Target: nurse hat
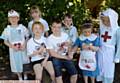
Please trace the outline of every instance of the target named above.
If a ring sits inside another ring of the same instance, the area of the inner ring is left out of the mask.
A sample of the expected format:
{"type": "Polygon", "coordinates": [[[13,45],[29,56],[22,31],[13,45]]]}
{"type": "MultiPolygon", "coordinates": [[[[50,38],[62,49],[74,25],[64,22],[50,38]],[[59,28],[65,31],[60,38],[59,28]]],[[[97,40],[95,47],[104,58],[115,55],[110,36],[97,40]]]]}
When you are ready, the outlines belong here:
{"type": "Polygon", "coordinates": [[[15,16],[19,17],[20,16],[19,13],[14,10],[10,10],[8,13],[8,17],[15,17],[15,16]]]}

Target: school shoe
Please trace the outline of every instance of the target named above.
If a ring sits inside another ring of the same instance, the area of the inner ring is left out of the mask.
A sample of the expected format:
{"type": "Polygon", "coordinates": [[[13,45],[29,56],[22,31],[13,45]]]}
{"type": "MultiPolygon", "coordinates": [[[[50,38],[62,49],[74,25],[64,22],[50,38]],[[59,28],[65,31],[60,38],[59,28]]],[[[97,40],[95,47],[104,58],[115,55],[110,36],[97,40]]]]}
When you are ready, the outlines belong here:
{"type": "Polygon", "coordinates": [[[114,61],[114,63],[119,63],[120,61],[118,58],[115,58],[114,61]]]}

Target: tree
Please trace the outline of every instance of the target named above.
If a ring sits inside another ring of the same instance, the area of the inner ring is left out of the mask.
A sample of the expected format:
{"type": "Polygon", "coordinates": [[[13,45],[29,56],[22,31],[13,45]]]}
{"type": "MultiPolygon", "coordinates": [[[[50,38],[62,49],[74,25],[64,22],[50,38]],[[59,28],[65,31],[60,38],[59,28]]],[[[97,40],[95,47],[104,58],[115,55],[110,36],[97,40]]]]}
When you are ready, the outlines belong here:
{"type": "Polygon", "coordinates": [[[13,9],[14,9],[19,12],[20,12],[20,18],[21,18],[20,22],[21,22],[25,25],[27,26],[28,21],[31,19],[29,15],[29,12],[30,6],[34,5],[38,5],[43,13],[42,14],[43,18],[44,18],[49,22],[47,23],[51,24],[51,21],[54,16],[57,16],[61,18],[62,20],[63,15],[68,12],[72,14],[73,15],[74,23],[78,28],[81,24],[85,16],[85,8],[83,3],[82,3],[78,0],[12,0],[8,1],[10,0],[4,0],[6,1],[1,1],[0,6],[0,16],[1,14],[0,21],[1,25],[0,26],[0,34],[6,26],[8,22],[7,21],[7,14],[8,10],[13,9]]]}
{"type": "Polygon", "coordinates": [[[27,26],[28,23],[31,19],[29,15],[29,12],[30,6],[34,5],[38,5],[40,8],[41,9],[43,18],[47,20],[50,25],[51,23],[51,21],[54,16],[57,16],[61,18],[61,20],[64,14],[69,12],[70,13],[73,15],[73,18],[75,26],[77,26],[78,29],[80,29],[80,27],[83,22],[86,18],[94,18],[96,19],[100,10],[106,8],[106,7],[110,7],[114,8],[120,15],[120,3],[119,5],[120,0],[113,0],[115,1],[111,0],[1,0],[0,3],[0,33],[1,33],[8,23],[7,18],[7,14],[8,10],[13,9],[14,9],[19,12],[20,12],[21,19],[20,22],[26,26],[27,26]]]}

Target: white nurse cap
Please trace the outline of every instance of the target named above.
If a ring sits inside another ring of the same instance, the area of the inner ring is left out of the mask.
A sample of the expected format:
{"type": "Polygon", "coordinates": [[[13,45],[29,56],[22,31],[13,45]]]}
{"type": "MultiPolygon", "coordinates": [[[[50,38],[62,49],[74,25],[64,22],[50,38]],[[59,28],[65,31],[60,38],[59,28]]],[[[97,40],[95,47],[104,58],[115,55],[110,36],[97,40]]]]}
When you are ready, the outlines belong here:
{"type": "Polygon", "coordinates": [[[20,16],[19,13],[14,10],[10,10],[8,13],[8,17],[12,17],[16,16],[19,17],[20,16]]]}

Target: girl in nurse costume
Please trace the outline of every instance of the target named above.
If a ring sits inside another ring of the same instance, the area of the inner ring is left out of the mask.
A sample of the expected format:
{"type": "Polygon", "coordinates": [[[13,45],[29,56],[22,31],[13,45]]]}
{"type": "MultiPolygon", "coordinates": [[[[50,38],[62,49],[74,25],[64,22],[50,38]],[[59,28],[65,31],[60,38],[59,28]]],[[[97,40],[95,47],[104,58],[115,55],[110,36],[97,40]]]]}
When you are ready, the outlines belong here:
{"type": "Polygon", "coordinates": [[[118,22],[117,24],[118,19],[118,15],[113,9],[109,8],[108,9],[100,13],[100,40],[101,46],[98,52],[98,58],[99,66],[100,74],[97,78],[97,81],[103,81],[103,83],[113,83],[114,76],[115,62],[114,64],[115,57],[115,53],[116,37],[116,31],[118,28],[118,22]]]}
{"type": "Polygon", "coordinates": [[[11,25],[8,25],[4,30],[2,34],[2,38],[4,39],[5,46],[6,44],[9,48],[10,57],[10,61],[11,71],[17,74],[20,81],[21,79],[22,81],[22,77],[21,73],[23,72],[23,62],[24,64],[23,60],[23,56],[26,56],[26,52],[25,48],[26,44],[25,46],[25,40],[27,36],[29,36],[27,28],[21,24],[18,24],[19,18],[19,13],[15,12],[17,11],[12,10],[8,12],[8,21],[9,21],[11,25]]]}
{"type": "Polygon", "coordinates": [[[74,45],[74,49],[73,49],[74,51],[77,50],[78,46],[79,47],[81,48],[80,55],[79,65],[80,69],[82,69],[83,76],[84,78],[84,82],[87,83],[88,83],[88,77],[90,77],[91,81],[91,83],[95,83],[95,79],[96,77],[99,73],[98,65],[97,61],[97,57],[96,52],[98,51],[100,43],[99,40],[100,39],[96,36],[98,35],[93,34],[92,31],[92,24],[90,23],[85,23],[84,25],[83,23],[82,33],[76,41],[74,45]]]}

